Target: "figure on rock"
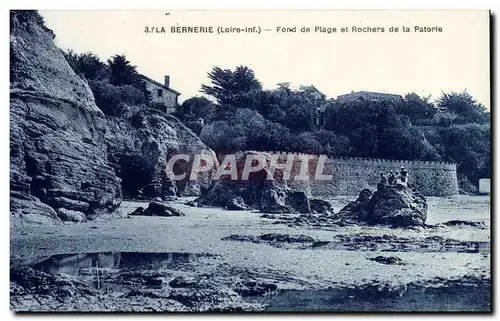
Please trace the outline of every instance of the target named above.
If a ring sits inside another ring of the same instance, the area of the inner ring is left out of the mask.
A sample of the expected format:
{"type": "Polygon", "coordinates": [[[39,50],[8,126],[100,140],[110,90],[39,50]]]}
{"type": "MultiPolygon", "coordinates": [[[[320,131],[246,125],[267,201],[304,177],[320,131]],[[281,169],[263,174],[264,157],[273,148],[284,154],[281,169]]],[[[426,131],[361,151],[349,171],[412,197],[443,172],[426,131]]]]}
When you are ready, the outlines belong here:
{"type": "Polygon", "coordinates": [[[399,183],[402,185],[407,186],[408,182],[408,173],[404,166],[401,166],[399,178],[399,183]]]}
{"type": "Polygon", "coordinates": [[[380,191],[384,190],[384,188],[388,185],[388,181],[386,177],[382,171],[380,174],[380,179],[377,185],[377,190],[380,191]]]}
{"type": "Polygon", "coordinates": [[[394,186],[396,182],[396,177],[393,170],[390,170],[388,178],[388,185],[390,186],[394,186]]]}

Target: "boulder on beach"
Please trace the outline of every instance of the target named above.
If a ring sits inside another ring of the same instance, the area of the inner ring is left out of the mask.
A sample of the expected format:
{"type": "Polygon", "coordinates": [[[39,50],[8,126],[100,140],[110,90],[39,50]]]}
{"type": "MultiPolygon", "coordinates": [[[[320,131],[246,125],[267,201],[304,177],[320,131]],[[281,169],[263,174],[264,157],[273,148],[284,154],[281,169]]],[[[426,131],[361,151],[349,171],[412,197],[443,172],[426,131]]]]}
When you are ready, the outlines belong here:
{"type": "Polygon", "coordinates": [[[79,211],[70,210],[65,208],[60,208],[56,210],[56,211],[60,219],[64,221],[79,222],[83,222],[87,221],[85,214],[79,211]]]}
{"type": "Polygon", "coordinates": [[[248,210],[249,208],[241,197],[237,197],[230,199],[227,203],[225,207],[228,210],[248,210]]]}
{"type": "MultiPolygon", "coordinates": [[[[241,210],[244,209],[256,209],[263,213],[282,214],[294,213],[307,214],[312,214],[311,206],[309,197],[302,191],[295,191],[290,188],[278,168],[273,174],[269,168],[272,158],[271,154],[263,152],[249,151],[236,154],[236,170],[239,179],[233,180],[226,175],[215,181],[207,193],[189,204],[195,206],[215,206],[227,209],[241,210]],[[259,171],[250,173],[248,179],[241,179],[247,157],[253,157],[265,162],[267,166],[259,171]]],[[[320,214],[327,213],[322,210],[330,211],[328,204],[318,202],[314,202],[315,208],[314,213],[320,214]]]]}
{"type": "Polygon", "coordinates": [[[138,208],[128,215],[135,216],[160,216],[164,217],[181,216],[186,216],[182,212],[174,208],[159,202],[154,201],[148,204],[150,205],[144,211],[142,207],[138,208]]]}
{"type": "Polygon", "coordinates": [[[302,214],[307,214],[311,213],[310,202],[308,196],[302,191],[292,191],[287,193],[286,202],[285,200],[286,205],[287,205],[294,209],[298,212],[302,214]]]}
{"type": "Polygon", "coordinates": [[[334,214],[334,209],[330,202],[324,200],[311,198],[309,201],[311,212],[311,213],[316,214],[325,214],[329,215],[334,214]]]}
{"type": "Polygon", "coordinates": [[[368,260],[380,263],[380,264],[391,265],[404,265],[403,261],[400,258],[392,256],[377,256],[373,258],[368,258],[368,260]]]}
{"type": "Polygon", "coordinates": [[[368,189],[363,189],[360,193],[358,197],[355,201],[351,202],[339,211],[336,215],[337,217],[356,221],[363,222],[368,222],[372,207],[371,200],[373,193],[368,189]]]}
{"type": "Polygon", "coordinates": [[[356,200],[350,203],[342,209],[336,214],[336,218],[354,220],[361,223],[389,225],[397,227],[424,226],[427,215],[427,204],[425,198],[415,190],[405,185],[397,184],[393,186],[384,186],[373,193],[369,189],[364,189],[356,200]]]}
{"type": "Polygon", "coordinates": [[[293,213],[294,209],[287,203],[288,193],[289,195],[289,190],[285,183],[280,183],[270,182],[262,187],[261,194],[260,203],[258,204],[260,212],[275,214],[280,214],[293,213]]]}
{"type": "Polygon", "coordinates": [[[244,204],[249,207],[258,209],[263,189],[268,185],[283,185],[282,183],[267,179],[268,172],[265,168],[258,172],[251,173],[247,180],[240,179],[244,168],[247,157],[260,157],[268,163],[271,159],[271,154],[255,152],[250,151],[241,153],[235,155],[236,165],[236,169],[231,169],[238,174],[238,179],[232,179],[227,175],[222,175],[219,179],[215,181],[206,194],[200,197],[195,201],[198,206],[208,205],[226,208],[231,207],[235,204],[244,204]]]}

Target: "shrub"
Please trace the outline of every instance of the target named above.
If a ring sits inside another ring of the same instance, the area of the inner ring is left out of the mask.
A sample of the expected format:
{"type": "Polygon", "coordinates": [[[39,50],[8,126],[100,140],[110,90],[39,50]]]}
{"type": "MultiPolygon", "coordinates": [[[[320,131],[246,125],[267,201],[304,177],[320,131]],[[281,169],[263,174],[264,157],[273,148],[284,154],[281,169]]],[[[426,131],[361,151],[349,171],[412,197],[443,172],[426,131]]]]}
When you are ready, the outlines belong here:
{"type": "Polygon", "coordinates": [[[117,86],[108,83],[107,80],[90,80],[89,84],[94,95],[97,106],[106,114],[114,116],[120,116],[129,110],[126,106],[143,104],[145,101],[144,93],[139,89],[131,85],[117,86]]]}

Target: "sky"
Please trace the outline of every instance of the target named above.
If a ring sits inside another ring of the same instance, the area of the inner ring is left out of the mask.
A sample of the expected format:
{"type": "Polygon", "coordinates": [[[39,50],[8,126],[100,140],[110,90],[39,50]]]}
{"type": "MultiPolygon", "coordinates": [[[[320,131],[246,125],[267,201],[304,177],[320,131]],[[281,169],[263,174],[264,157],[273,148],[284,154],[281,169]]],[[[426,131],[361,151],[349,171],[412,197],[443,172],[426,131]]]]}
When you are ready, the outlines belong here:
{"type": "Polygon", "coordinates": [[[466,90],[489,109],[490,99],[489,11],[335,11],[331,10],[273,11],[171,11],[158,11],[40,11],[46,23],[56,34],[56,44],[63,49],[72,49],[77,52],[93,52],[104,60],[115,54],[125,54],[141,73],[163,83],[164,75],[169,75],[171,87],[181,93],[180,101],[199,95],[200,84],[210,84],[206,74],[215,66],[232,69],[239,65],[246,65],[253,69],[264,88],[271,89],[281,82],[290,82],[296,85],[313,85],[330,98],[353,91],[363,90],[401,94],[412,92],[435,99],[443,92],[459,92],[466,90]],[[171,33],[171,26],[213,26],[215,33],[171,33]],[[241,27],[260,27],[261,33],[241,33],[217,34],[217,28],[241,27]],[[441,27],[443,32],[415,32],[417,27],[441,27]],[[385,32],[353,32],[353,27],[358,28],[384,28],[385,32]],[[279,28],[296,28],[296,32],[277,32],[279,28]],[[166,32],[144,32],[146,26],[155,31],[164,27],[166,32]],[[336,28],[336,32],[319,32],[322,28],[336,28]],[[389,32],[390,27],[398,27],[399,32],[389,32]],[[310,28],[310,32],[300,32],[303,27],[310,28]],[[411,32],[403,32],[403,26],[408,27],[411,32]],[[341,32],[344,26],[349,32],[341,32]]]}

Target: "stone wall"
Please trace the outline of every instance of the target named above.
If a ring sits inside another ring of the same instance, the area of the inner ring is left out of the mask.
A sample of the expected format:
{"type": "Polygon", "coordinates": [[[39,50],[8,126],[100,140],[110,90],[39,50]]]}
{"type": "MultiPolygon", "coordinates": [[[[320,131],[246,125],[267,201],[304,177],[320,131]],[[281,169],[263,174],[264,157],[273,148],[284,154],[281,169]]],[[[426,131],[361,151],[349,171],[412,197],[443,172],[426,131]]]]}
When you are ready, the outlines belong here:
{"type": "MultiPolygon", "coordinates": [[[[391,169],[397,173],[402,165],[409,171],[409,183],[415,186],[425,196],[446,196],[458,194],[458,186],[456,164],[443,162],[375,159],[355,158],[327,158],[324,169],[322,174],[334,176],[332,180],[315,180],[314,175],[319,157],[318,155],[310,155],[309,180],[295,180],[294,177],[300,168],[301,154],[296,153],[292,176],[289,184],[292,188],[304,191],[311,195],[324,197],[342,195],[356,195],[365,188],[375,189],[382,171],[387,175],[391,169]]],[[[284,156],[280,160],[285,158],[287,154],[279,153],[284,156]]]]}

